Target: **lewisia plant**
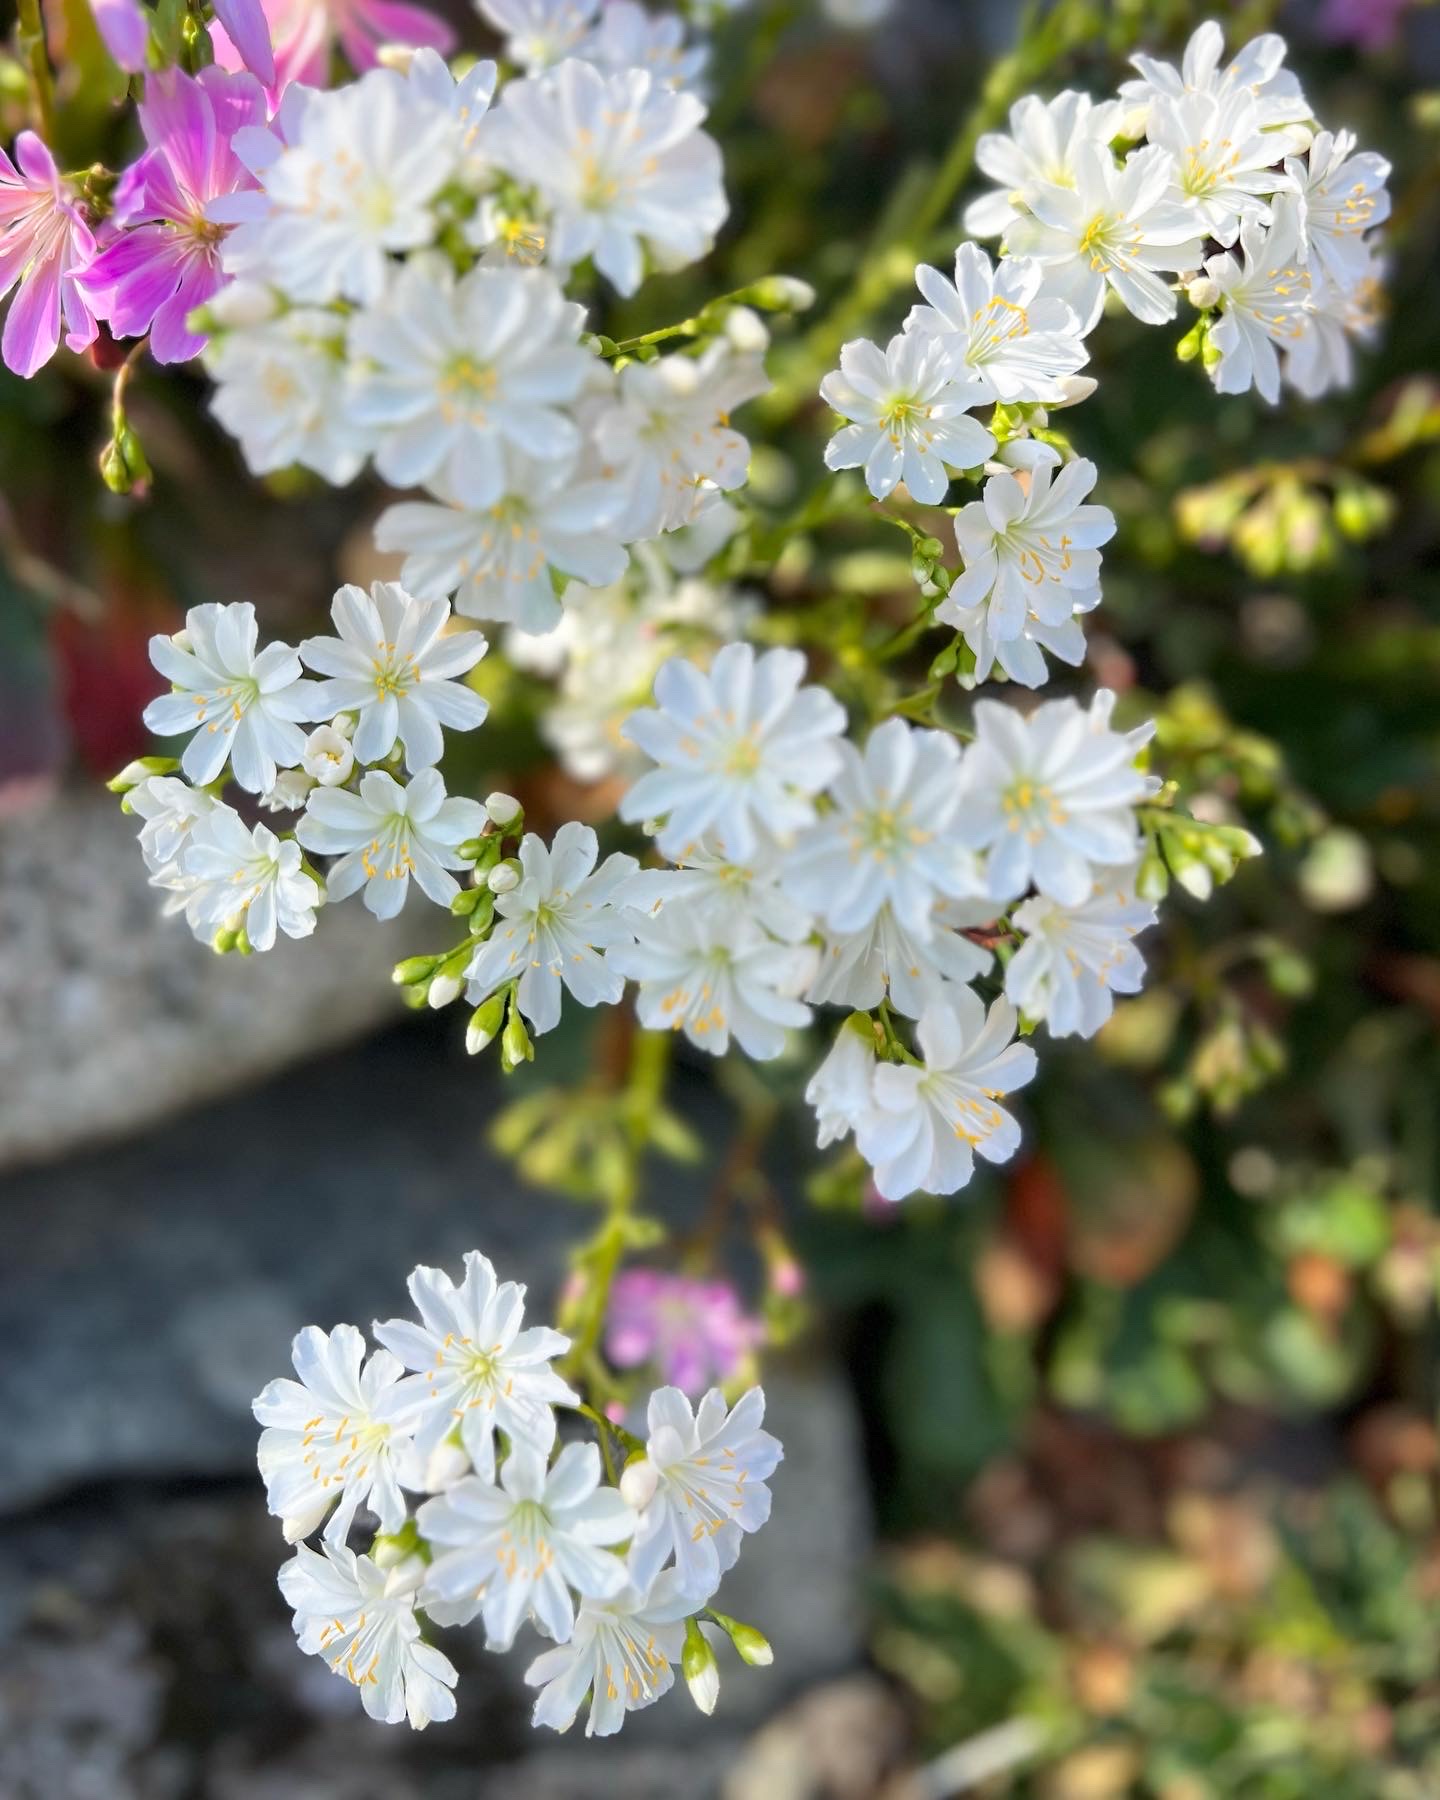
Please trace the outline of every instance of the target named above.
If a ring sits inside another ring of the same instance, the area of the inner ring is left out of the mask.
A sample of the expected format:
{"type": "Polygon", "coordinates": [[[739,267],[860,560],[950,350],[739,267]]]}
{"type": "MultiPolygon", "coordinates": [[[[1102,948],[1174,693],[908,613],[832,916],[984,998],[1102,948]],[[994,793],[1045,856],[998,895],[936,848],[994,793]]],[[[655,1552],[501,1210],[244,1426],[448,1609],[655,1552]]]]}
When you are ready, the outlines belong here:
{"type": "MultiPolygon", "coordinates": [[[[775,274],[629,339],[604,334],[613,307],[707,256],[729,215],[721,147],[707,128],[707,30],[756,31],[742,4],[651,11],[626,0],[478,0],[499,60],[454,59],[451,30],[418,6],[366,0],[229,0],[174,21],[131,0],[96,1],[97,21],[137,100],[131,166],[66,175],[44,140],[55,94],[42,42],[31,61],[37,126],[0,157],[0,293],[11,293],[2,354],[18,375],[97,342],[123,358],[103,476],[120,493],[150,479],[123,397],[139,361],[200,364],[214,415],[256,477],[297,469],[339,487],[369,470],[394,492],[374,528],[395,578],[314,598],[334,628],[294,644],[265,640],[253,605],[203,603],[150,647],[160,689],[144,717],[165,748],[115,778],[163,903],[220,953],[269,953],[341,904],[412,921],[422,945],[394,971],[411,1004],[465,1008],[465,1045],[517,1070],[559,1026],[601,1008],[607,1077],[572,1096],[527,1092],[495,1129],[526,1175],[603,1203],[551,1325],[525,1324],[525,1293],[472,1253],[460,1278],[422,1266],[409,1280],[415,1316],[299,1334],[293,1368],[255,1400],[267,1501],[295,1551],[279,1576],[301,1650],[323,1658],[376,1719],[422,1726],[453,1715],[455,1672],[432,1633],[474,1623],[497,1652],[535,1633],[536,1724],[608,1734],[684,1676],[704,1711],[715,1705],[718,1643],[765,1664],[765,1638],[711,1605],[749,1535],[765,1525],[779,1455],[751,1372],[791,1325],[803,1278],[774,1217],[756,1207],[767,1316],[750,1319],[702,1241],[662,1271],[640,1255],[663,1234],[639,1209],[642,1163],[700,1152],[663,1100],[671,1051],[796,1069],[818,1143],[872,1208],[962,1191],[978,1166],[1014,1157],[1048,1038],[1093,1035],[1146,977],[1142,947],[1174,880],[1201,900],[1261,846],[1234,816],[1191,817],[1134,702],[1083,673],[1116,521],[1083,441],[1091,337],[1121,313],[1163,329],[1220,394],[1316,395],[1345,381],[1376,320],[1388,166],[1315,118],[1277,36],[1229,48],[1207,22],[1175,65],[1144,53],[1117,94],[1024,95],[974,150],[983,177],[958,245],[915,244],[915,301],[872,341],[822,325],[794,336],[813,291],[775,274]],[[792,537],[877,519],[904,535],[915,580],[907,617],[797,609],[775,572],[792,537]],[[445,754],[463,734],[492,734],[507,685],[496,671],[545,695],[538,728],[565,777],[590,789],[585,819],[528,818],[520,797],[460,793],[445,754]],[[834,416],[812,493],[784,517],[751,492],[747,417],[787,422],[834,416]]],[[[835,318],[877,330],[890,285],[863,278],[835,318]]]]}

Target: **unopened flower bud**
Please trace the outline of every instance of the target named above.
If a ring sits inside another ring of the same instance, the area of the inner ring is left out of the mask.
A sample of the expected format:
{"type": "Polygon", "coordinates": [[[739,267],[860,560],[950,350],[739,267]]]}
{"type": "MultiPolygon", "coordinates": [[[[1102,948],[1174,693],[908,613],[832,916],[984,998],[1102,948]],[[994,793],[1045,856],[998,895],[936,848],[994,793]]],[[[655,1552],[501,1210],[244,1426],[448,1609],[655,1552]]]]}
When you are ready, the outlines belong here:
{"type": "Polygon", "coordinates": [[[408,986],[418,984],[427,980],[432,976],[441,959],[431,955],[408,958],[395,965],[391,976],[396,985],[408,986]]]}
{"type": "Polygon", "coordinates": [[[512,1072],[523,1062],[534,1061],[534,1047],[518,1010],[512,1004],[502,1036],[502,1070],[506,1073],[512,1072]]]}
{"type": "Polygon", "coordinates": [[[815,304],[816,292],[810,284],[798,278],[784,275],[774,275],[752,285],[746,292],[755,304],[769,311],[806,312],[815,304]]]}
{"type": "Polygon", "coordinates": [[[1221,295],[1219,284],[1210,276],[1200,276],[1189,283],[1186,289],[1186,296],[1189,302],[1196,310],[1206,312],[1218,305],[1221,295]]]}
{"type": "Polygon", "coordinates": [[[389,1598],[414,1592],[424,1581],[428,1571],[426,1562],[419,1554],[411,1551],[389,1568],[384,1585],[384,1595],[389,1598]]]}
{"type": "Polygon", "coordinates": [[[654,1496],[658,1486],[659,1475],[653,1463],[642,1457],[627,1464],[621,1475],[619,1490],[626,1503],[638,1512],[644,1511],[654,1496]]]}
{"type": "Polygon", "coordinates": [[[750,354],[763,354],[769,347],[771,341],[770,333],[759,314],[753,308],[737,306],[730,311],[725,321],[725,335],[733,347],[740,352],[750,354]]]}
{"type": "Polygon", "coordinates": [[[1057,385],[1061,393],[1061,399],[1047,401],[1047,411],[1061,410],[1080,404],[1094,394],[1098,386],[1097,378],[1078,374],[1071,374],[1060,379],[1057,385]]]}
{"type": "Polygon", "coordinates": [[[501,1027],[504,1011],[504,997],[497,994],[479,1006],[472,1015],[466,1034],[466,1050],[469,1055],[478,1054],[486,1048],[501,1027]]]}
{"type": "Polygon", "coordinates": [[[769,1641],[754,1627],[710,1609],[710,1617],[726,1632],[740,1657],[750,1666],[768,1666],[773,1663],[774,1653],[769,1641]]]}
{"type": "Polygon", "coordinates": [[[523,809],[519,800],[503,791],[497,791],[490,794],[484,802],[485,809],[492,822],[498,827],[503,829],[515,823],[522,815],[523,809]]]}
{"type": "Polygon", "coordinates": [[[442,974],[432,979],[427,994],[427,1002],[431,1009],[439,1010],[450,1004],[459,997],[463,989],[463,982],[452,974],[442,974]]]}
{"type": "Polygon", "coordinates": [[[347,737],[332,725],[319,725],[307,737],[302,755],[302,767],[313,781],[324,787],[338,787],[348,779],[355,766],[354,751],[347,737]]]}
{"type": "Polygon", "coordinates": [[[434,1493],[443,1491],[467,1474],[470,1468],[470,1460],[461,1443],[453,1437],[447,1437],[431,1453],[425,1469],[424,1483],[426,1491],[434,1493]]]}
{"type": "Polygon", "coordinates": [[[295,811],[304,806],[307,796],[315,784],[311,777],[302,770],[287,769],[278,771],[275,781],[267,792],[261,797],[260,804],[264,810],[272,812],[295,811]]]}
{"type": "Polygon", "coordinates": [[[111,793],[124,794],[152,778],[173,773],[180,765],[176,759],[156,756],[148,756],[133,760],[105,784],[111,793]]]}
{"type": "Polygon", "coordinates": [[[489,874],[487,884],[493,894],[503,894],[512,891],[519,886],[521,878],[521,867],[515,859],[507,859],[496,866],[489,874]]]}
{"type": "Polygon", "coordinates": [[[682,1669],[693,1700],[699,1710],[707,1716],[713,1713],[719,1694],[719,1669],[713,1650],[696,1619],[692,1617],[688,1620],[682,1654],[682,1669]]]}

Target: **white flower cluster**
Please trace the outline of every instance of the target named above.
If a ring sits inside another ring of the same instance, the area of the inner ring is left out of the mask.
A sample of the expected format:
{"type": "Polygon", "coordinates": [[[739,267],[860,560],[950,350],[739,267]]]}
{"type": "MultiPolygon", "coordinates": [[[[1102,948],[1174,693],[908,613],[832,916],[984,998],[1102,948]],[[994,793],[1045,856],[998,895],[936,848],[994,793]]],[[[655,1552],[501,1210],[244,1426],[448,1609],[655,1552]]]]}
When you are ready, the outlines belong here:
{"type": "Polygon", "coordinates": [[[524,1327],[525,1289],[498,1279],[488,1259],[472,1251],[458,1287],[443,1271],[419,1266],[408,1283],[418,1317],[374,1324],[375,1350],[354,1325],[304,1329],[293,1342],[294,1379],[276,1379],[253,1401],[268,1505],[297,1551],[278,1576],[300,1646],[358,1689],[367,1715],[418,1729],[454,1717],[456,1670],[425,1632],[482,1620],[488,1649],[508,1651],[526,1623],[554,1645],[533,1661],[525,1680],[539,1690],[533,1722],[564,1731],[588,1700],[587,1734],[609,1735],[669,1690],[682,1655],[697,1705],[712,1709],[719,1683],[712,1645],[724,1628],[748,1662],[770,1660],[760,1634],[720,1614],[702,1637],[698,1622],[749,1534],[766,1523],[781,1445],[763,1429],[764,1392],[753,1387],[732,1407],[712,1389],[694,1410],[677,1388],[662,1388],[649,1397],[645,1444],[633,1451],[618,1487],[602,1484],[601,1454],[593,1443],[558,1442],[556,1408],[577,1407],[581,1399],[552,1367],[571,1341],[548,1326],[524,1327]],[[349,1546],[362,1508],[379,1528],[367,1553],[349,1546]],[[407,1494],[425,1496],[412,1515],[407,1494]]]}
{"type": "Polygon", "coordinates": [[[976,161],[1000,186],[967,209],[966,230],[1003,239],[998,267],[973,242],[960,245],[953,283],[930,266],[915,273],[923,300],[885,350],[863,339],[848,343],[820,391],[846,423],[826,450],[830,468],[863,468],[870,493],[883,501],[902,481],[914,502],[941,504],[955,472],[988,474],[982,499],[963,508],[954,527],[965,571],[934,615],[963,633],[982,681],[995,669],[1032,688],[1048,679],[1045,654],[1077,666],[1085,653],[1080,617],[1100,603],[1099,550],[1115,529],[1108,509],[1083,503],[1097,479],[1093,465],[1079,460],[1062,470],[1060,453],[1033,434],[1053,408],[1077,404],[1093,391],[1084,343],[1110,299],[1149,325],[1175,319],[1182,290],[1203,315],[1180,349],[1202,359],[1221,393],[1258,392],[1276,402],[1283,375],[1308,398],[1351,379],[1351,338],[1367,335],[1376,318],[1380,256],[1372,232],[1389,214],[1385,159],[1355,150],[1353,135],[1317,129],[1277,36],[1258,37],[1224,65],[1221,28],[1211,21],[1194,33],[1179,71],[1142,54],[1134,59],[1140,77],[1103,104],[1070,89],[1048,102],[1029,95],[1011,110],[1009,133],[982,136],[976,161]]]}
{"type": "MultiPolygon", "coordinates": [[[[691,527],[748,475],[749,444],[729,423],[733,410],[765,390],[763,324],[750,309],[696,351],[622,363],[605,358],[564,286],[578,265],[592,265],[620,294],[634,294],[647,270],[676,270],[706,254],[727,214],[719,150],[703,129],[704,103],[676,84],[695,68],[678,18],[584,0],[488,0],[485,11],[529,73],[498,88],[495,64],[479,63],[458,80],[434,50],[416,51],[404,71],[382,66],[331,92],[291,86],[272,125],[239,130],[233,144],[259,185],[211,204],[231,284],[208,309],[215,412],[257,475],[299,465],[343,485],[369,461],[390,484],[428,496],[392,506],[378,522],[379,547],[405,554],[404,582],[421,600],[453,599],[457,612],[543,634],[558,624],[567,581],[605,588],[624,574],[632,545],[691,527]]],[[[800,284],[772,283],[774,306],[802,303],[800,284]]]]}

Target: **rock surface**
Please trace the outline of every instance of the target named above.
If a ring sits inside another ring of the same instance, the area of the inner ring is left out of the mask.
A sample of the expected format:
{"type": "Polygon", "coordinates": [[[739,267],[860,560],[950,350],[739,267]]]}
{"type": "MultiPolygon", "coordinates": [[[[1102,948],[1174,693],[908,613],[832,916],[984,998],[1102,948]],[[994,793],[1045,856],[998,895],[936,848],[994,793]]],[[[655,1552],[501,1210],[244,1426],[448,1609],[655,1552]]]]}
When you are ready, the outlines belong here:
{"type": "Polygon", "coordinates": [[[112,1138],[273,1071],[315,1050],[345,1042],[398,1011],[389,973],[395,957],[417,947],[415,924],[381,927],[357,905],[338,906],[323,916],[315,937],[299,945],[283,939],[265,956],[220,958],[194,940],[182,921],[161,916],[161,897],[150,887],[136,845],[137,825],[106,792],[64,792],[40,808],[0,819],[0,1170],[112,1138]]]}

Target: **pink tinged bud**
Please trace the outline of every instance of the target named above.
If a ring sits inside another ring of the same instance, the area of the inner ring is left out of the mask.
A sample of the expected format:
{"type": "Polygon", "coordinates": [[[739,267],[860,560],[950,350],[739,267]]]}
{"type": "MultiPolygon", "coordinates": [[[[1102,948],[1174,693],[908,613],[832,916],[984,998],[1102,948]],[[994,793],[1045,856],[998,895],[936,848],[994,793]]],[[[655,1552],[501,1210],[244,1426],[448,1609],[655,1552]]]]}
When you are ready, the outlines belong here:
{"type": "Polygon", "coordinates": [[[260,0],[214,0],[214,12],[244,65],[267,87],[273,87],[277,78],[269,24],[260,0]]]}
{"type": "Polygon", "coordinates": [[[776,1295],[783,1298],[796,1298],[805,1291],[806,1281],[803,1269],[792,1259],[785,1259],[776,1263],[772,1271],[771,1284],[776,1295]]]}
{"type": "Polygon", "coordinates": [[[137,0],[91,0],[91,9],[97,27],[108,52],[121,69],[128,73],[139,73],[145,70],[148,39],[148,24],[144,13],[137,0]]]}
{"type": "Polygon", "coordinates": [[[603,1408],[605,1415],[613,1424],[620,1424],[624,1421],[626,1410],[624,1404],[619,1401],[610,1401],[603,1408]]]}

